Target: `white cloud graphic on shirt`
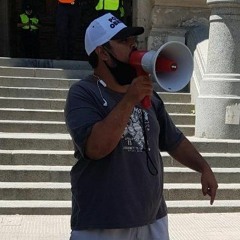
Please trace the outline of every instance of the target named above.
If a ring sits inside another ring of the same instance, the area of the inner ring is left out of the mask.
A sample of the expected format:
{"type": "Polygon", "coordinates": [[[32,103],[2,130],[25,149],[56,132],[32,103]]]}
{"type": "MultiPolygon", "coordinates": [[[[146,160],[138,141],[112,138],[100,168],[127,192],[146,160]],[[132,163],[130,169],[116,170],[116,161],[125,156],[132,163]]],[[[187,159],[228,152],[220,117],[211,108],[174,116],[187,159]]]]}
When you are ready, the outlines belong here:
{"type": "MultiPolygon", "coordinates": [[[[126,127],[122,137],[124,141],[123,142],[123,149],[128,151],[135,152],[142,152],[144,147],[144,139],[142,121],[142,110],[139,108],[134,108],[134,109],[128,123],[127,127],[126,127]]],[[[145,126],[148,127],[146,130],[149,130],[149,124],[147,111],[146,113],[144,110],[145,126]]]]}

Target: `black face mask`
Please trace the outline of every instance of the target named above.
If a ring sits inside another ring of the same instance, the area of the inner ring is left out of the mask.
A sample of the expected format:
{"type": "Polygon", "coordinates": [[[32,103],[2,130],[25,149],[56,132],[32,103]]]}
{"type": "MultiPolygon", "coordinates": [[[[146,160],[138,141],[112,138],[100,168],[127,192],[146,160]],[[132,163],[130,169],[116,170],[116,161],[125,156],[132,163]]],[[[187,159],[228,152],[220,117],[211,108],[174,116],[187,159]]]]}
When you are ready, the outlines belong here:
{"type": "Polygon", "coordinates": [[[137,73],[134,67],[132,67],[129,63],[125,63],[118,60],[110,53],[109,53],[111,57],[114,62],[115,67],[110,67],[105,61],[105,63],[109,70],[116,80],[120,85],[126,85],[131,84],[132,80],[137,77],[137,73]]]}

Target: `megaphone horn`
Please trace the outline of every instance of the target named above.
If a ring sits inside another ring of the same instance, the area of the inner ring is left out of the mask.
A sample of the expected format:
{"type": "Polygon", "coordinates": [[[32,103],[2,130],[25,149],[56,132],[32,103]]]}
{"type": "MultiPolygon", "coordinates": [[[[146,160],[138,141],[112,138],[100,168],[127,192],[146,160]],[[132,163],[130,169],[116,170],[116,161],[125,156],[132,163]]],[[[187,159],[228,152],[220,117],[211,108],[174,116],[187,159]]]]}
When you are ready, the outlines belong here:
{"type": "MultiPolygon", "coordinates": [[[[145,75],[150,73],[154,79],[160,86],[163,89],[169,92],[175,92],[180,90],[184,88],[189,82],[191,78],[193,70],[193,60],[192,55],[189,49],[181,42],[172,41],[166,43],[160,47],[157,51],[152,50],[148,51],[133,51],[130,57],[130,63],[136,70],[138,75],[145,75]]],[[[151,101],[144,99],[143,104],[142,102],[143,107],[147,108],[151,106],[151,101]]]]}

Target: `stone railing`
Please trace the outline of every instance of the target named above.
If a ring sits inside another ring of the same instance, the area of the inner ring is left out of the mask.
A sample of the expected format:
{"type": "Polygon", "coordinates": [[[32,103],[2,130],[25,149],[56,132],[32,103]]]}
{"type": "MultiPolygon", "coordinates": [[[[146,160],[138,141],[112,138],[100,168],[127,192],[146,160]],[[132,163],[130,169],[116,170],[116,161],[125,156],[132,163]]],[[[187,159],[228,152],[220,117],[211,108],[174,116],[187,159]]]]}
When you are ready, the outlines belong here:
{"type": "Polygon", "coordinates": [[[196,136],[201,137],[221,139],[240,139],[240,57],[240,31],[239,27],[240,21],[240,0],[208,0],[207,2],[211,8],[210,25],[208,51],[206,73],[204,76],[200,89],[200,93],[196,103],[196,136]]]}
{"type": "Polygon", "coordinates": [[[195,105],[197,97],[200,95],[200,90],[202,82],[203,79],[206,72],[207,62],[208,49],[209,37],[209,23],[208,19],[199,19],[198,21],[189,25],[187,34],[186,35],[186,44],[192,52],[194,61],[194,71],[192,77],[191,83],[190,84],[191,100],[195,105]]]}

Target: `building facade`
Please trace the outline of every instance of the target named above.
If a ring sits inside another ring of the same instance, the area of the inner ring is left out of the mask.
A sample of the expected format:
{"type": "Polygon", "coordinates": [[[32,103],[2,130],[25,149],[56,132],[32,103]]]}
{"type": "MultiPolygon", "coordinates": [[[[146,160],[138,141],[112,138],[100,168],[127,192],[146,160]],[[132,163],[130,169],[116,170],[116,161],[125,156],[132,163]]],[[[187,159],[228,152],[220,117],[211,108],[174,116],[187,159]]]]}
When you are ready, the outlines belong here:
{"type": "MultiPolygon", "coordinates": [[[[190,89],[192,100],[196,106],[196,136],[217,139],[240,139],[240,34],[239,23],[240,25],[240,0],[135,0],[125,2],[129,3],[127,16],[132,25],[144,26],[146,32],[138,38],[139,48],[144,49],[156,49],[166,42],[174,40],[183,42],[191,49],[194,59],[194,70],[190,89]]],[[[0,0],[0,38],[1,42],[0,49],[0,56],[11,57],[19,57],[18,46],[18,32],[16,28],[16,20],[20,11],[24,0],[0,0]]],[[[34,0],[35,6],[39,13],[42,27],[40,32],[41,52],[41,58],[55,58],[55,17],[56,1],[50,0],[34,0]]],[[[94,1],[88,0],[84,0],[87,7],[86,13],[80,22],[80,27],[83,31],[79,39],[79,46],[78,53],[84,61],[83,37],[84,33],[84,28],[93,16],[91,4],[94,1]]]]}
{"type": "MultiPolygon", "coordinates": [[[[180,1],[176,0],[134,0],[130,1],[126,1],[126,18],[128,19],[128,23],[145,27],[145,34],[139,39],[140,43],[140,47],[145,48],[157,47],[166,41],[174,39],[184,41],[184,36],[186,32],[184,24],[188,21],[204,17],[208,19],[210,12],[205,0],[197,0],[193,1],[187,0],[180,1]]],[[[20,57],[19,46],[19,31],[16,26],[18,17],[22,10],[22,6],[27,2],[31,2],[34,8],[37,12],[40,18],[41,23],[40,36],[41,48],[40,50],[42,58],[54,58],[56,49],[55,28],[55,13],[57,4],[57,0],[39,0],[35,1],[23,0],[0,0],[1,9],[0,20],[0,36],[2,45],[0,47],[0,56],[20,57]]],[[[94,16],[94,5],[92,0],[83,0],[87,9],[80,19],[79,26],[82,31],[79,37],[79,50],[80,54],[85,54],[82,50],[83,46],[83,42],[84,28],[94,16]]]]}

